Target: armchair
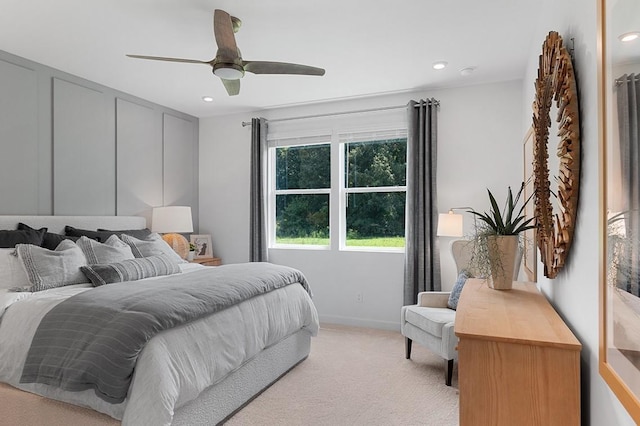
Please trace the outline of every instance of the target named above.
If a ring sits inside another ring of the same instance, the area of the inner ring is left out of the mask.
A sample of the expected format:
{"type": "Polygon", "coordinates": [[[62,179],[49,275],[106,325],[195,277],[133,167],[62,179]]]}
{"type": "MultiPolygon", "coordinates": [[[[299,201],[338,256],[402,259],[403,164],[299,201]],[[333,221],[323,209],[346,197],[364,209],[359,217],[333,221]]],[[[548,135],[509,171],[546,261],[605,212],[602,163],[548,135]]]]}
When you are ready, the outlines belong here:
{"type": "MultiPolygon", "coordinates": [[[[453,365],[457,355],[456,347],[458,342],[454,329],[456,311],[448,307],[450,292],[420,292],[418,296],[416,305],[403,306],[401,312],[401,332],[405,339],[405,349],[406,359],[410,359],[412,343],[413,340],[445,359],[445,384],[451,387],[453,365]]],[[[473,243],[467,240],[454,240],[451,244],[451,249],[458,273],[464,269],[469,270],[473,249],[473,243]]],[[[519,267],[517,267],[513,279],[517,280],[519,267]]],[[[474,270],[470,270],[471,275],[477,275],[474,270]]],[[[516,265],[520,265],[520,258],[516,260],[516,265]]]]}

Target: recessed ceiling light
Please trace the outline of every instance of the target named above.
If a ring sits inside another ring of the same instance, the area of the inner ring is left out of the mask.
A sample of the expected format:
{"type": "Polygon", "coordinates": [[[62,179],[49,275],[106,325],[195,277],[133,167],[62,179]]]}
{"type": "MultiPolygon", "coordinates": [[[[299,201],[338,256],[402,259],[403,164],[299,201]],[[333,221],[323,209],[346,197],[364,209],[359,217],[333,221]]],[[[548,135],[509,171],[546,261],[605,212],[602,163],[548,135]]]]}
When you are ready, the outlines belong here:
{"type": "Polygon", "coordinates": [[[444,69],[447,65],[448,63],[445,61],[439,61],[433,63],[433,68],[437,70],[439,70],[444,69]]]}
{"type": "Polygon", "coordinates": [[[629,42],[638,39],[640,36],[640,32],[630,32],[622,34],[618,37],[620,41],[625,42],[629,42]]]}
{"type": "Polygon", "coordinates": [[[463,76],[470,76],[474,72],[476,68],[474,67],[467,67],[460,70],[460,74],[463,76]]]}
{"type": "Polygon", "coordinates": [[[213,102],[214,98],[210,96],[203,96],[202,99],[205,102],[213,102]]]}

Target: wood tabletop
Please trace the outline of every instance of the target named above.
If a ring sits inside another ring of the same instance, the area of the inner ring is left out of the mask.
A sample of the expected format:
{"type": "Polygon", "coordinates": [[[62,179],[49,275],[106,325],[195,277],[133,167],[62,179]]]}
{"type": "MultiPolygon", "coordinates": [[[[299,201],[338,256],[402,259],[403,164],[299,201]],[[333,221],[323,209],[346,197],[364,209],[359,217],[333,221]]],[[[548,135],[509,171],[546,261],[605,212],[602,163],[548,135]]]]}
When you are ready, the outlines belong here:
{"type": "Polygon", "coordinates": [[[485,280],[477,279],[469,279],[463,289],[456,313],[455,332],[458,337],[463,337],[512,343],[522,343],[531,345],[556,347],[579,351],[582,345],[573,334],[534,283],[514,282],[512,290],[494,290],[489,288],[485,280]]]}

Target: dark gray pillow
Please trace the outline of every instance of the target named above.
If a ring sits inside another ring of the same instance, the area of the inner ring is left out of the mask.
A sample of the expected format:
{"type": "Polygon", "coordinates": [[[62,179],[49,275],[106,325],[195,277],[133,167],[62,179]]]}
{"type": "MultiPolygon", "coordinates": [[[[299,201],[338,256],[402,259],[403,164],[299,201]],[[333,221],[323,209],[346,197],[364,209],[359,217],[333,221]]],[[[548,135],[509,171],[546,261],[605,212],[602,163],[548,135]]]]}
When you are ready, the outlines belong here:
{"type": "Polygon", "coordinates": [[[144,239],[148,237],[152,232],[147,228],[142,229],[120,230],[110,230],[98,228],[98,232],[107,232],[115,234],[119,237],[123,234],[129,235],[139,239],[144,239]]]}
{"type": "Polygon", "coordinates": [[[36,230],[20,223],[18,230],[0,230],[0,248],[13,248],[18,244],[31,244],[39,246],[42,244],[44,236],[48,228],[43,228],[36,230]],[[24,228],[20,228],[21,224],[24,228]]]}
{"type": "Polygon", "coordinates": [[[92,283],[95,287],[107,284],[138,280],[146,278],[181,273],[179,265],[167,256],[160,255],[141,258],[131,259],[116,263],[101,265],[87,265],[80,268],[83,273],[92,283]]]}
{"type": "Polygon", "coordinates": [[[44,248],[51,250],[55,250],[58,246],[63,240],[69,240],[75,242],[79,239],[79,237],[69,236],[46,232],[41,246],[44,248]]]}

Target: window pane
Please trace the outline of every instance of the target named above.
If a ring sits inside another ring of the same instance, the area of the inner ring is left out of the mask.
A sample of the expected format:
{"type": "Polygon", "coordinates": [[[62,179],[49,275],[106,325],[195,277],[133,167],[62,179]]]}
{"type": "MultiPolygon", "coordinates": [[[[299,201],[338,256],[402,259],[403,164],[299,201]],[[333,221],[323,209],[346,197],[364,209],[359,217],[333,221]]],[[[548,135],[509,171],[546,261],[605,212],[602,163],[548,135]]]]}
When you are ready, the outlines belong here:
{"type": "Polygon", "coordinates": [[[406,186],[406,138],[399,138],[386,140],[349,143],[345,144],[345,168],[347,188],[391,186],[406,186]]]}
{"type": "Polygon", "coordinates": [[[378,193],[354,193],[348,194],[347,220],[347,228],[346,246],[400,247],[404,247],[405,243],[404,233],[405,221],[405,212],[406,192],[392,192],[378,193]]]}
{"type": "Polygon", "coordinates": [[[330,144],[323,144],[321,145],[315,145],[284,147],[276,148],[276,190],[297,189],[307,189],[330,188],[330,144]]]}
{"type": "Polygon", "coordinates": [[[329,245],[329,194],[289,194],[289,195],[276,195],[276,244],[284,244],[329,245]]]}

